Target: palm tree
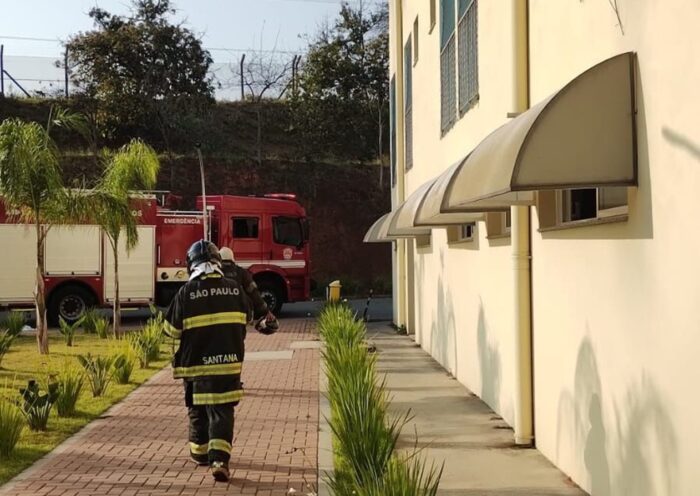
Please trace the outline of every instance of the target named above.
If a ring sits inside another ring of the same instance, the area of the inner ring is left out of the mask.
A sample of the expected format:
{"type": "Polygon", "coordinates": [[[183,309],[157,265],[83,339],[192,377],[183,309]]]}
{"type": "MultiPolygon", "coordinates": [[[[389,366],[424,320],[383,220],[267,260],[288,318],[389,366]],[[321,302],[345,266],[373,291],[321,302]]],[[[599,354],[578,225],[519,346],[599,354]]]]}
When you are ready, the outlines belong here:
{"type": "Polygon", "coordinates": [[[45,290],[43,275],[45,269],[44,250],[46,236],[52,224],[70,221],[70,216],[76,213],[75,207],[70,204],[71,196],[63,186],[57,149],[49,134],[52,125],[66,125],[72,128],[79,120],[75,115],[51,108],[46,129],[33,122],[24,122],[18,119],[7,119],[0,124],[0,193],[7,209],[20,221],[34,226],[36,238],[36,285],[34,293],[38,349],[41,354],[47,354],[49,350],[47,331],[45,290]]]}
{"type": "Polygon", "coordinates": [[[131,207],[133,201],[138,199],[131,193],[135,190],[151,189],[155,186],[160,166],[156,152],[149,146],[140,140],[134,139],[110,157],[99,185],[92,194],[93,215],[95,220],[102,228],[109,241],[113,252],[114,270],[113,332],[117,338],[120,334],[120,326],[119,259],[118,255],[120,239],[123,234],[127,251],[131,250],[138,243],[137,221],[134,217],[131,207]]]}

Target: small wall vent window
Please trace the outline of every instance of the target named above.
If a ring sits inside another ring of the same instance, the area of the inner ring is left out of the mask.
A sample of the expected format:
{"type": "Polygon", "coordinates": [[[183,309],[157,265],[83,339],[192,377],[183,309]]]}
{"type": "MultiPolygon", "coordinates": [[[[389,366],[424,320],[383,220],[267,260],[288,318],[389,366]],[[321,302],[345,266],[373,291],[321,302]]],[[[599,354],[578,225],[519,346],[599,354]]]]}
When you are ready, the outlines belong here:
{"type": "Polygon", "coordinates": [[[478,101],[479,94],[478,79],[478,37],[477,0],[459,0],[458,5],[458,69],[459,91],[459,108],[460,114],[464,114],[473,105],[478,101]]]}
{"type": "Polygon", "coordinates": [[[564,190],[560,191],[560,223],[567,223],[591,219],[604,218],[628,213],[627,187],[603,187],[601,188],[588,188],[564,190]]]}
{"type": "Polygon", "coordinates": [[[456,12],[455,0],[440,0],[440,64],[441,96],[441,133],[444,135],[453,126],[457,119],[456,56],[455,26],[456,26],[455,18],[456,12]]]}
{"type": "Polygon", "coordinates": [[[405,133],[405,169],[408,170],[413,166],[413,146],[412,103],[412,42],[410,34],[404,48],[404,69],[405,115],[404,119],[405,133]]]}

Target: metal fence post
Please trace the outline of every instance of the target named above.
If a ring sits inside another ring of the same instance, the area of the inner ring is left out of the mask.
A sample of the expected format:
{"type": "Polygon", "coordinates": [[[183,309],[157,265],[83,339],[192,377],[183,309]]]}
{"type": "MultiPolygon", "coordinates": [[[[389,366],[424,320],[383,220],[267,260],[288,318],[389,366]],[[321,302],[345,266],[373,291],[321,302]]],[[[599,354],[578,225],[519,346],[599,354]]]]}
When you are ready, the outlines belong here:
{"type": "Polygon", "coordinates": [[[0,96],[4,97],[4,45],[0,44],[0,96]]]}
{"type": "Polygon", "coordinates": [[[65,97],[67,98],[69,95],[69,79],[68,58],[68,48],[66,47],[64,55],[64,67],[65,89],[65,97]]]}

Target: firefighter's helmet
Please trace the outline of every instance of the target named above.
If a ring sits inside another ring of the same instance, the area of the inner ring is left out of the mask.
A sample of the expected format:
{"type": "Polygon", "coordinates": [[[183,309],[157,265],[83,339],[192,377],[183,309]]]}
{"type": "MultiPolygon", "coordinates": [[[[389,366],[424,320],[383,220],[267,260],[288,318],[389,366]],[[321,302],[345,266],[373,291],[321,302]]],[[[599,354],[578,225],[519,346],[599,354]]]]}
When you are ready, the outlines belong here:
{"type": "Polygon", "coordinates": [[[187,263],[188,272],[191,272],[194,267],[199,264],[208,262],[220,265],[221,263],[221,257],[218,249],[215,244],[203,239],[192,244],[188,250],[186,259],[187,263]]]}
{"type": "Polygon", "coordinates": [[[279,324],[276,318],[274,319],[268,319],[267,317],[263,317],[255,322],[255,329],[259,332],[266,335],[270,335],[276,333],[279,329],[279,324]]]}
{"type": "Polygon", "coordinates": [[[234,254],[230,247],[222,247],[219,251],[222,261],[229,261],[234,262],[235,260],[234,254]]]}

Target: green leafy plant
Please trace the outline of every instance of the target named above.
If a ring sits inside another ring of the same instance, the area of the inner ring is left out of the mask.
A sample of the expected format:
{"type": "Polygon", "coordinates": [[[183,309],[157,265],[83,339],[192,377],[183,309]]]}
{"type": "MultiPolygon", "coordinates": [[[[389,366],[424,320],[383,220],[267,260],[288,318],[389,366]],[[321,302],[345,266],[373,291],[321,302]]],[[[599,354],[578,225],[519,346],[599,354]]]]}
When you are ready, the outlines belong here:
{"type": "Polygon", "coordinates": [[[69,417],[74,415],[76,411],[76,404],[83,386],[85,376],[84,371],[72,364],[66,363],[56,376],[57,390],[57,395],[55,403],[57,412],[60,417],[69,417]]]}
{"type": "Polygon", "coordinates": [[[89,334],[94,334],[97,332],[96,327],[96,321],[99,319],[103,319],[98,308],[91,307],[83,313],[83,320],[82,327],[85,332],[89,334]]]}
{"type": "Polygon", "coordinates": [[[366,327],[345,304],[327,304],[318,318],[320,333],[325,345],[322,355],[328,381],[328,397],[331,407],[331,416],[329,422],[334,439],[335,472],[327,477],[330,490],[337,495],[355,494],[361,496],[409,495],[432,496],[436,493],[442,472],[434,467],[426,468],[425,462],[414,455],[399,457],[396,453],[396,445],[402,429],[410,419],[409,412],[390,419],[387,413],[389,401],[384,382],[377,379],[376,366],[376,354],[369,353],[365,342],[366,327]]]}
{"type": "Polygon", "coordinates": [[[20,334],[26,323],[25,316],[23,312],[15,311],[11,311],[3,321],[0,325],[0,328],[6,329],[9,334],[16,337],[20,334]]]}
{"type": "Polygon", "coordinates": [[[38,431],[45,431],[52,407],[57,398],[58,392],[58,384],[54,382],[49,383],[48,387],[48,391],[42,394],[38,383],[34,380],[30,380],[26,388],[20,389],[22,410],[21,410],[24,415],[31,430],[38,431]]]}
{"type": "Polygon", "coordinates": [[[125,345],[122,349],[116,352],[114,356],[114,374],[116,381],[120,384],[128,384],[138,359],[130,344],[125,345]]]}
{"type": "Polygon", "coordinates": [[[12,452],[18,442],[24,427],[25,421],[21,411],[16,404],[4,398],[0,398],[0,458],[8,457],[12,452]]]}
{"type": "Polygon", "coordinates": [[[84,369],[86,373],[93,397],[99,397],[103,395],[112,379],[114,375],[114,371],[115,357],[93,356],[89,353],[85,355],[78,355],[78,361],[84,369]]]}
{"type": "Polygon", "coordinates": [[[74,338],[77,330],[83,323],[84,319],[82,317],[73,323],[71,324],[67,322],[61,317],[59,317],[59,329],[61,333],[64,337],[66,345],[72,347],[74,342],[74,338]]]}
{"type": "Polygon", "coordinates": [[[99,338],[103,339],[107,339],[109,336],[109,319],[102,317],[98,317],[94,322],[94,329],[99,338]]]}
{"type": "Polygon", "coordinates": [[[163,328],[164,318],[161,312],[157,312],[154,316],[149,319],[146,324],[140,332],[135,332],[128,335],[128,339],[132,349],[137,357],[141,368],[147,368],[151,361],[157,360],[160,355],[160,347],[163,340],[163,328]]]}
{"type": "Polygon", "coordinates": [[[11,334],[8,330],[0,330],[0,365],[2,364],[2,360],[9,350],[15,338],[15,336],[11,334]]]}

